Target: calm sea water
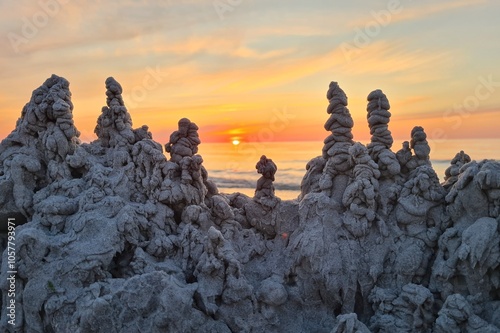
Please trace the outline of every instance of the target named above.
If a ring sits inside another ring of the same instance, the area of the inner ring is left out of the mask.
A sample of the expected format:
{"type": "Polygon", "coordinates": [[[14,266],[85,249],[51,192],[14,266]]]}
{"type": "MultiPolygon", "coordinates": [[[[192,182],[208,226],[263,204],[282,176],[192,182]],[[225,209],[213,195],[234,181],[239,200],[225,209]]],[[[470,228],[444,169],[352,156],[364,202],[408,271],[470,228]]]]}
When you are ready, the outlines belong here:
{"type": "MultiPolygon", "coordinates": [[[[202,143],[199,147],[199,152],[203,157],[205,166],[208,171],[210,179],[215,181],[221,192],[228,193],[238,192],[253,196],[256,183],[260,176],[256,171],[255,166],[261,155],[265,155],[276,163],[278,167],[274,184],[277,196],[283,199],[295,199],[300,192],[300,184],[305,172],[305,167],[308,161],[321,154],[323,142],[254,142],[252,143],[241,143],[237,146],[230,143],[202,143]]],[[[500,160],[500,139],[468,139],[466,140],[452,140],[430,141],[431,149],[431,161],[436,172],[442,181],[444,177],[444,172],[457,152],[464,150],[473,160],[492,159],[500,160]]],[[[401,148],[402,141],[396,140],[392,148],[394,152],[401,148]]]]}

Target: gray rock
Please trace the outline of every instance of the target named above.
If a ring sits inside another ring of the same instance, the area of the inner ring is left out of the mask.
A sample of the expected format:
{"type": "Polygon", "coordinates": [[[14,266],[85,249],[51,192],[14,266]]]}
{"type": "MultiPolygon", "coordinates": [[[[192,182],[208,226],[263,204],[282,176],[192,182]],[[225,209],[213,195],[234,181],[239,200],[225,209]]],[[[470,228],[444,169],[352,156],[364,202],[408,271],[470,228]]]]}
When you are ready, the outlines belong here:
{"type": "Polygon", "coordinates": [[[448,296],[443,306],[439,312],[439,316],[436,320],[434,328],[434,332],[438,333],[465,332],[481,332],[490,333],[499,332],[499,328],[489,323],[478,316],[475,312],[473,307],[465,297],[459,294],[455,294],[448,296]]]}
{"type": "Polygon", "coordinates": [[[275,196],[275,191],[273,183],[275,179],[275,175],[277,168],[276,164],[270,159],[269,159],[264,155],[262,155],[259,161],[256,165],[257,172],[262,175],[260,179],[257,182],[255,194],[254,198],[262,203],[267,199],[273,199],[275,196]]]}
{"type": "Polygon", "coordinates": [[[107,106],[102,108],[102,113],[99,117],[94,132],[98,137],[103,147],[122,147],[136,142],[136,138],[132,126],[132,119],[125,106],[122,96],[122,86],[112,77],[108,77],[105,82],[106,86],[107,106]]]}
{"type": "Polygon", "coordinates": [[[354,312],[349,314],[339,315],[337,318],[337,323],[333,329],[332,329],[331,333],[370,333],[370,330],[361,322],[357,318],[357,316],[354,312]]]}
{"type": "Polygon", "coordinates": [[[201,142],[199,136],[197,132],[199,128],[196,124],[191,122],[188,118],[181,118],[178,123],[178,130],[172,133],[170,137],[170,141],[165,145],[166,152],[170,153],[172,162],[180,162],[183,157],[191,157],[198,152],[198,146],[201,142]]]}
{"type": "Polygon", "coordinates": [[[461,152],[457,153],[450,163],[451,164],[445,171],[444,181],[443,186],[446,189],[450,188],[458,179],[458,176],[460,172],[460,168],[471,161],[470,156],[463,151],[459,151],[461,152]]]}
{"type": "MultiPolygon", "coordinates": [[[[68,81],[54,75],[36,90],[24,109],[14,131],[0,143],[0,218],[16,218],[16,326],[8,324],[9,284],[8,251],[2,251],[0,280],[1,300],[0,331],[5,332],[436,332],[500,332],[500,232],[500,162],[488,160],[476,162],[461,151],[452,161],[442,186],[428,159],[430,150],[423,127],[415,127],[400,151],[391,153],[392,138],[388,128],[390,103],[379,89],[368,95],[368,123],[373,138],[367,147],[353,141],[353,122],[347,107],[347,95],[332,81],[327,94],[329,102],[326,129],[331,132],[320,155],[307,164],[299,199],[287,201],[275,196],[273,182],[278,166],[264,155],[255,167],[260,175],[255,196],[219,193],[203,165],[203,157],[198,154],[198,126],[183,117],[166,147],[171,159],[165,157],[162,146],[154,140],[146,125],[134,130],[118,82],[111,78],[106,79],[107,101],[96,127],[97,141],[80,144],[72,119],[73,108],[68,81]]],[[[4,250],[8,242],[3,226],[0,242],[4,250]]]]}
{"type": "Polygon", "coordinates": [[[371,142],[367,145],[370,156],[378,164],[381,175],[384,178],[392,178],[400,173],[400,165],[394,153],[390,149],[393,143],[393,139],[391,133],[388,129],[388,125],[391,115],[389,111],[390,107],[389,102],[385,94],[380,90],[373,90],[368,96],[367,117],[371,135],[372,133],[371,142]]]}

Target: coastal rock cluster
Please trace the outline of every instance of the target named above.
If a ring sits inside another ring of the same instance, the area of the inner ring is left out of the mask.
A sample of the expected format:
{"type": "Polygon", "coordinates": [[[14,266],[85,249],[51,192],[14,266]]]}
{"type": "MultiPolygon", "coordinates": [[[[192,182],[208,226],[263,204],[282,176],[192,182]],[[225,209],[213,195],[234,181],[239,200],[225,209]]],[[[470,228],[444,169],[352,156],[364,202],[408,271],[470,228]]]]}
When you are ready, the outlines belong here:
{"type": "MultiPolygon", "coordinates": [[[[54,75],[32,94],[11,134],[0,143],[0,216],[2,225],[9,219],[16,220],[15,297],[10,294],[8,250],[2,251],[0,280],[1,300],[0,331],[5,332],[261,332],[500,332],[500,163],[492,160],[475,161],[462,151],[455,155],[441,185],[430,161],[430,148],[423,127],[415,127],[399,152],[391,151],[393,140],[388,127],[391,114],[388,98],[380,89],[368,94],[367,119],[372,139],[367,146],[355,141],[351,130],[354,123],[347,106],[347,96],[335,81],[329,85],[326,130],[332,132],[325,140],[322,154],[308,162],[298,199],[286,201],[275,196],[273,182],[278,166],[265,155],[256,164],[256,191],[254,196],[220,193],[203,165],[197,125],[184,117],[165,146],[155,141],[146,125],[134,129],[119,83],[113,78],[106,79],[106,105],[97,121],[95,142],[81,143],[75,126],[68,80],[54,75]],[[14,319],[8,307],[14,300],[16,307],[14,319]]],[[[8,245],[3,225],[1,242],[3,250],[8,245]]]]}

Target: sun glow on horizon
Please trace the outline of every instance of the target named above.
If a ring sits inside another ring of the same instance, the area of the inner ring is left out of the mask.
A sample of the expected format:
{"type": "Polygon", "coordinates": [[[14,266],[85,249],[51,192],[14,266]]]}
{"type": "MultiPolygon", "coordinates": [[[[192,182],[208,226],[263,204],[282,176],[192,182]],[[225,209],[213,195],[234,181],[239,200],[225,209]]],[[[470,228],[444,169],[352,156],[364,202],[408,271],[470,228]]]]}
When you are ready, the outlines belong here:
{"type": "Polygon", "coordinates": [[[0,101],[2,105],[0,139],[6,138],[13,129],[32,90],[39,87],[53,72],[68,79],[72,96],[74,123],[86,143],[97,139],[93,130],[106,100],[104,79],[112,74],[123,88],[123,99],[135,126],[147,124],[156,141],[167,142],[179,119],[187,117],[199,126],[202,142],[223,143],[239,149],[254,142],[323,141],[330,133],[322,128],[329,116],[325,110],[329,103],[325,96],[330,81],[337,81],[349,99],[348,107],[354,122],[353,134],[356,140],[368,140],[370,136],[366,121],[366,96],[375,89],[382,89],[389,99],[392,116],[389,128],[395,139],[408,139],[414,125],[423,126],[430,139],[499,138],[498,130],[500,95],[496,86],[500,79],[500,67],[496,66],[500,44],[488,42],[495,39],[499,24],[495,16],[500,8],[500,2],[484,0],[471,1],[413,2],[403,12],[392,17],[390,24],[382,24],[370,14],[385,12],[384,2],[376,1],[370,3],[310,1],[305,5],[299,3],[254,1],[224,13],[224,21],[204,1],[123,1],[118,8],[114,2],[75,0],[61,7],[58,14],[32,38],[22,37],[26,26],[39,24],[32,19],[45,10],[37,2],[5,1],[0,3],[0,28],[5,36],[13,32],[19,39],[0,38],[0,67],[5,68],[0,79],[0,101]],[[431,38],[420,38],[423,25],[436,32],[431,38]],[[333,16],[336,23],[336,30],[328,26],[333,16]],[[166,12],[176,15],[165,21],[166,12]],[[256,13],[262,14],[256,23],[256,13]]]}

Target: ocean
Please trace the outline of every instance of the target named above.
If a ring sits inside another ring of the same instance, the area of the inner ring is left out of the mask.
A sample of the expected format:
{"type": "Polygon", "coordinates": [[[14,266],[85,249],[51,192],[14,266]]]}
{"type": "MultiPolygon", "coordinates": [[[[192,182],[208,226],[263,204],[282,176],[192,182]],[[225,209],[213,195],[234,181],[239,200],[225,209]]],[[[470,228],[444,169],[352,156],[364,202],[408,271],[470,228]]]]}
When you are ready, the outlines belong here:
{"type": "MultiPolygon", "coordinates": [[[[300,192],[300,183],[306,171],[305,168],[308,161],[322,153],[323,142],[308,141],[306,142],[243,142],[236,146],[231,143],[202,143],[199,147],[199,152],[203,157],[205,167],[208,171],[209,178],[217,184],[220,192],[227,193],[239,192],[250,196],[254,195],[256,182],[261,176],[256,172],[255,166],[261,155],[265,155],[276,163],[278,170],[275,177],[276,196],[286,200],[297,198],[300,192]]],[[[500,139],[475,139],[449,140],[429,141],[431,148],[431,163],[442,182],[444,178],[444,172],[457,152],[463,150],[474,160],[491,159],[500,160],[500,139]]],[[[403,140],[395,140],[392,150],[396,153],[401,147],[403,140]]]]}

